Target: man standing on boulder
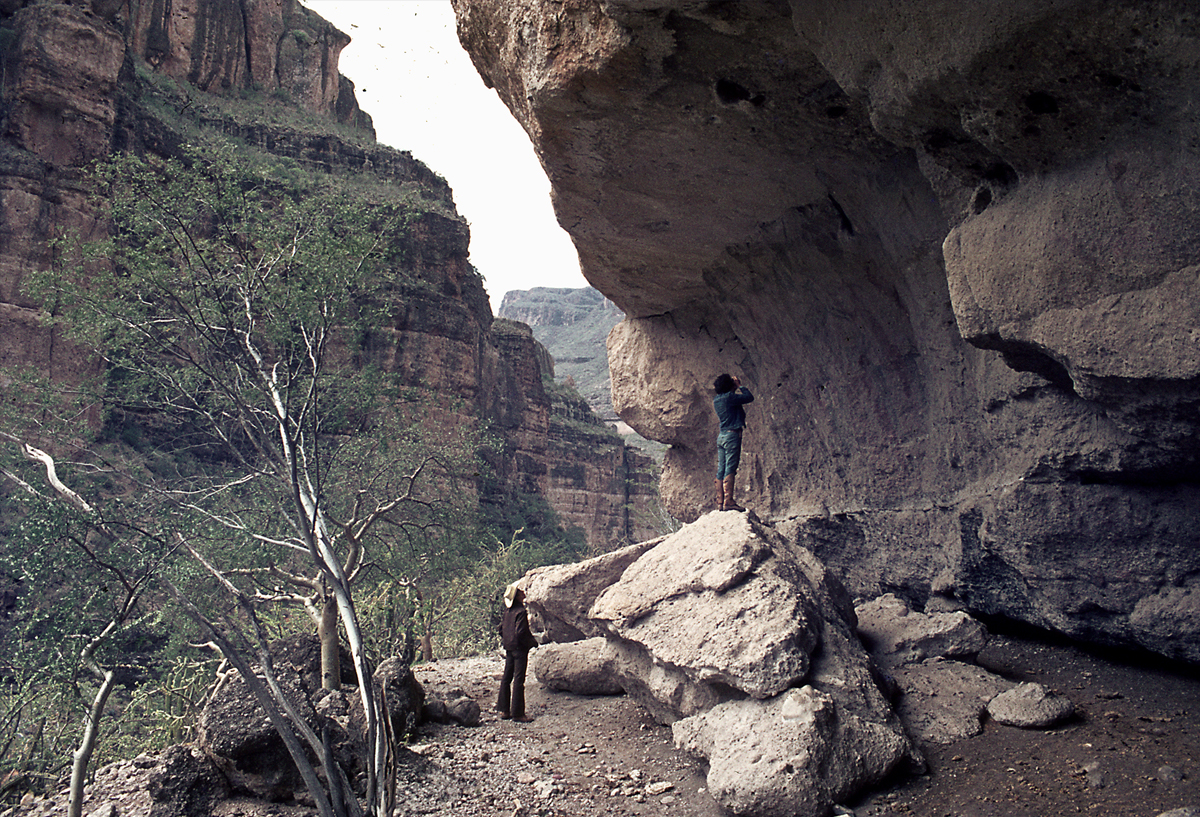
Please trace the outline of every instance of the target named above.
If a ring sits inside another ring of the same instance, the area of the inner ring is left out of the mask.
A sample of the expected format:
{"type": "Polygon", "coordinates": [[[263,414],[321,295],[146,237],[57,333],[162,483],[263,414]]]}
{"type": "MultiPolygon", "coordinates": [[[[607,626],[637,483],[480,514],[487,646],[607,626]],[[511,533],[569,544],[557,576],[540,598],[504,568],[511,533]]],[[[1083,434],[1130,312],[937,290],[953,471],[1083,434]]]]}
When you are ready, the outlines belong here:
{"type": "Polygon", "coordinates": [[[506,654],[504,673],[498,697],[497,708],[502,719],[510,719],[520,722],[528,722],[533,719],[526,716],[524,686],[529,650],[538,645],[528,622],[528,615],[524,603],[524,591],[514,582],[507,587],[503,596],[505,606],[500,627],[501,642],[506,654]]]}
{"type": "Polygon", "coordinates": [[[745,412],[743,406],[755,400],[749,389],[741,385],[740,379],[726,373],[718,376],[713,385],[715,393],[713,404],[719,420],[719,433],[717,439],[717,476],[714,487],[715,497],[718,510],[728,510],[741,511],[746,510],[734,502],[735,476],[740,460],[742,433],[745,426],[745,412]]]}

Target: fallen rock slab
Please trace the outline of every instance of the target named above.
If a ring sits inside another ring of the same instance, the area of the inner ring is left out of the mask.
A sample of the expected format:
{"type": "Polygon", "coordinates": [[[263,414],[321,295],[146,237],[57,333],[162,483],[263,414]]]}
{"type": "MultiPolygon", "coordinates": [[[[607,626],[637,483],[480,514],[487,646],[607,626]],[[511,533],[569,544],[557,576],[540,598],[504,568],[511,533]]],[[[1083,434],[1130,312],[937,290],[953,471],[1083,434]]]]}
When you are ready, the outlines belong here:
{"type": "Polygon", "coordinates": [[[858,631],[872,655],[881,666],[893,666],[916,663],[932,657],[971,658],[987,645],[987,631],[983,624],[962,611],[927,613],[912,610],[906,602],[892,594],[887,594],[857,606],[858,631]]]}
{"type": "Polygon", "coordinates": [[[954,660],[931,659],[919,664],[913,664],[891,669],[890,674],[900,693],[896,706],[896,711],[910,735],[920,743],[946,745],[978,735],[982,732],[984,716],[989,702],[998,695],[1014,687],[1014,683],[977,666],[954,660]]]}

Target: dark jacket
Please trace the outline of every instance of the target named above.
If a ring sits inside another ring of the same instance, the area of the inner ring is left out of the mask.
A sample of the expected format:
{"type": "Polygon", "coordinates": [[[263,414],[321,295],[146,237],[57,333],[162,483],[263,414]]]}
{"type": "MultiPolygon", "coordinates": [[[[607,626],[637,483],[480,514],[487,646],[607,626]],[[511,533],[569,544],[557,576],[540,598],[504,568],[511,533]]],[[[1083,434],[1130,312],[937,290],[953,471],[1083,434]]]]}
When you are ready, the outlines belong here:
{"type": "Polygon", "coordinates": [[[717,395],[713,398],[714,408],[718,416],[721,431],[734,430],[739,430],[745,427],[745,412],[742,406],[753,401],[755,399],[747,387],[743,386],[733,391],[717,395]]]}
{"type": "Polygon", "coordinates": [[[516,652],[527,652],[538,645],[528,622],[528,616],[525,606],[515,603],[513,606],[504,610],[500,630],[502,644],[505,650],[516,652]]]}

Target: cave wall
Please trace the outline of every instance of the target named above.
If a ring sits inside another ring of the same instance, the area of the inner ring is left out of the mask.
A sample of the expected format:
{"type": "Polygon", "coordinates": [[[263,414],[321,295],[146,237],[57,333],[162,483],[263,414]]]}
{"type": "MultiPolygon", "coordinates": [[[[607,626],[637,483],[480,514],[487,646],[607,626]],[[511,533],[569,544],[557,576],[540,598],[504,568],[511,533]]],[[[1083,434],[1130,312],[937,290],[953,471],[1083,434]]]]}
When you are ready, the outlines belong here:
{"type": "Polygon", "coordinates": [[[739,499],[818,553],[859,593],[898,592],[919,603],[931,594],[955,595],[978,613],[1004,616],[1094,642],[1142,647],[1200,662],[1200,550],[1197,546],[1200,266],[1196,92],[1200,76],[1200,17],[1190,2],[1010,2],[747,0],[454,0],[461,43],[528,133],[550,178],[558,219],[577,244],[585,277],[628,315],[608,338],[614,406],[645,437],[670,443],[660,488],[671,512],[687,521],[710,509],[715,431],[709,384],[720,371],[736,372],[755,393],[739,478],[739,499]]]}

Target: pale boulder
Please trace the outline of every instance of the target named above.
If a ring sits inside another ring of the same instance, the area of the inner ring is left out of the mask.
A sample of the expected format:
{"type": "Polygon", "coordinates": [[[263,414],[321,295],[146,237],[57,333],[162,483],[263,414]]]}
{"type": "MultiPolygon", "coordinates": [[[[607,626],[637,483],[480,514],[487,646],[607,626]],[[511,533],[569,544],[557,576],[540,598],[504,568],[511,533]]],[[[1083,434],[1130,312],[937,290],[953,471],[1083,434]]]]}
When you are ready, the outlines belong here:
{"type": "Polygon", "coordinates": [[[641,645],[657,663],[675,668],[694,683],[727,686],[759,699],[777,695],[805,677],[809,668],[809,657],[819,642],[822,616],[838,612],[820,604],[842,594],[817,585],[825,571],[805,552],[786,553],[779,537],[748,514],[711,513],[677,532],[637,560],[597,598],[587,616],[619,639],[641,645]]]}
{"type": "Polygon", "coordinates": [[[1074,706],[1069,699],[1036,683],[1024,683],[994,697],[988,704],[987,711],[992,718],[1002,724],[1024,728],[1045,728],[1062,722],[1074,714],[1074,706]]]}
{"type": "Polygon", "coordinates": [[[987,643],[987,630],[981,623],[962,611],[927,613],[912,610],[907,603],[892,594],[887,594],[857,606],[858,633],[877,662],[888,667],[916,663],[932,657],[970,658],[976,655],[987,643]]]}
{"type": "Polygon", "coordinates": [[[532,618],[532,625],[541,632],[543,641],[558,642],[570,642],[601,635],[605,632],[601,625],[588,619],[587,613],[597,596],[618,579],[629,565],[662,539],[654,539],[639,543],[575,564],[549,566],[532,570],[524,577],[523,584],[532,618]]]}
{"type": "Polygon", "coordinates": [[[530,667],[539,683],[547,688],[582,695],[613,695],[624,693],[613,667],[614,655],[603,637],[596,637],[562,644],[546,644],[533,651],[530,658],[530,667]]]}
{"type": "Polygon", "coordinates": [[[872,661],[856,635],[854,607],[842,586],[809,551],[793,545],[752,514],[713,512],[648,548],[618,573],[611,560],[595,560],[568,567],[538,569],[529,575],[527,605],[562,631],[581,632],[600,628],[605,634],[604,660],[625,690],[663,723],[672,723],[677,746],[702,759],[709,769],[709,788],[721,807],[735,814],[820,816],[846,794],[873,785],[903,764],[920,765],[920,759],[883,694],[872,661]],[[610,580],[580,620],[581,604],[554,581],[591,590],[610,580]]]}
{"type": "Polygon", "coordinates": [[[808,685],[788,691],[766,702],[746,700],[723,703],[708,711],[676,722],[671,728],[677,747],[709,759],[708,785],[715,799],[732,814],[759,817],[816,817],[827,814],[831,806],[864,787],[880,782],[888,773],[909,756],[910,747],[902,734],[881,724],[864,719],[838,705],[833,696],[808,685]]]}

